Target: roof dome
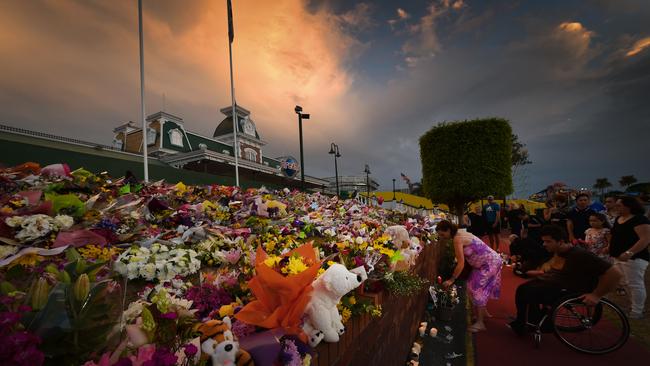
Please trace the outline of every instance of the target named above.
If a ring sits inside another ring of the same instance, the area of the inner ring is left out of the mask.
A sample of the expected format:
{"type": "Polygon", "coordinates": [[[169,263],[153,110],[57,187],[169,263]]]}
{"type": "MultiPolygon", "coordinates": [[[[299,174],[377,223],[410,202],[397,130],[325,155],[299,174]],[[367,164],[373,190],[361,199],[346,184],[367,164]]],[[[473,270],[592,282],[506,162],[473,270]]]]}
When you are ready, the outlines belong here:
{"type": "MultiPolygon", "coordinates": [[[[260,137],[255,126],[254,122],[249,118],[241,118],[240,116],[238,126],[238,134],[246,134],[252,136],[251,132],[254,132],[255,139],[260,139],[260,137]]],[[[228,116],[218,125],[214,132],[213,137],[217,138],[224,135],[233,134],[233,126],[232,117],[228,116]]]]}

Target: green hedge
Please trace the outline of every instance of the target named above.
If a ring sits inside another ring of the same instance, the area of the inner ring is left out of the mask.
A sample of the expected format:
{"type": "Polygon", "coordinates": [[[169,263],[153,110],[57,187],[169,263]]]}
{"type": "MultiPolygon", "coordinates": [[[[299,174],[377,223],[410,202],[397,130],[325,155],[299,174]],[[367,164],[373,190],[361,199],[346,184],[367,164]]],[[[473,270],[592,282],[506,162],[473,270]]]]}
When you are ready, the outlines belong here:
{"type": "Polygon", "coordinates": [[[512,193],[513,187],[511,174],[512,130],[508,121],[500,118],[488,118],[453,122],[444,122],[433,127],[420,138],[420,147],[422,167],[422,182],[425,195],[433,201],[447,203],[458,214],[465,203],[475,201],[488,195],[505,196],[512,193]]]}

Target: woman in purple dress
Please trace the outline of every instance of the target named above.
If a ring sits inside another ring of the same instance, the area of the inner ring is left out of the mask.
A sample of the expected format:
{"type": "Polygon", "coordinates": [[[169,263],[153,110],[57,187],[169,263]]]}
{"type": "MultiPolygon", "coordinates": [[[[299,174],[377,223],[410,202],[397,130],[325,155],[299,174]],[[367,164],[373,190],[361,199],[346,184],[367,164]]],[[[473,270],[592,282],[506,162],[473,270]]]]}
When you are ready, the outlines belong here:
{"type": "Polygon", "coordinates": [[[469,331],[478,332],[486,329],[484,318],[488,315],[486,306],[489,299],[499,299],[501,283],[501,269],[503,262],[501,256],[487,245],[479,238],[463,230],[459,231],[457,226],[446,220],[437,223],[436,230],[440,239],[452,239],[457,263],[451,278],[442,283],[444,287],[450,287],[460,275],[467,263],[472,269],[466,284],[467,290],[475,309],[477,315],[476,322],[469,327],[469,331]]]}

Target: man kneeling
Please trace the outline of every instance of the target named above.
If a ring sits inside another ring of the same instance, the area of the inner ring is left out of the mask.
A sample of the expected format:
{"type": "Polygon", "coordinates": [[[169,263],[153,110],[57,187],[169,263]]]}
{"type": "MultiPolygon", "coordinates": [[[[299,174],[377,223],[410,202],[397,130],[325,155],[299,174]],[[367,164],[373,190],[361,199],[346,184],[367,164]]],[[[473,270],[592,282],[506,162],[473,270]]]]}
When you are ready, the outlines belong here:
{"type": "Polygon", "coordinates": [[[541,319],[542,313],[539,305],[552,305],[564,295],[579,293],[583,294],[583,302],[587,305],[596,305],[604,295],[615,289],[623,274],[608,262],[585,250],[567,243],[567,235],[563,228],[556,225],[549,225],[542,228],[541,235],[545,249],[559,257],[561,269],[553,269],[536,278],[517,287],[515,299],[517,311],[516,319],[508,325],[519,335],[525,334],[526,328],[526,323],[536,323],[541,319]]]}

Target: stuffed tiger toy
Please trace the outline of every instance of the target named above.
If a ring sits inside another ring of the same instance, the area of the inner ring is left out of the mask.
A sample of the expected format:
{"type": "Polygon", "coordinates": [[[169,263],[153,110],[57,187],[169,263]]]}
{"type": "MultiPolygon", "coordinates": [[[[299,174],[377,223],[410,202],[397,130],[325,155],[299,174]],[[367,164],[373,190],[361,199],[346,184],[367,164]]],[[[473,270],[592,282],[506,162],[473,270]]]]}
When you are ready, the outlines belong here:
{"type": "Polygon", "coordinates": [[[208,356],[213,366],[254,366],[254,362],[248,352],[239,348],[239,345],[231,331],[231,319],[225,316],[223,320],[212,320],[199,324],[196,330],[201,333],[200,339],[202,352],[208,356]]]}

